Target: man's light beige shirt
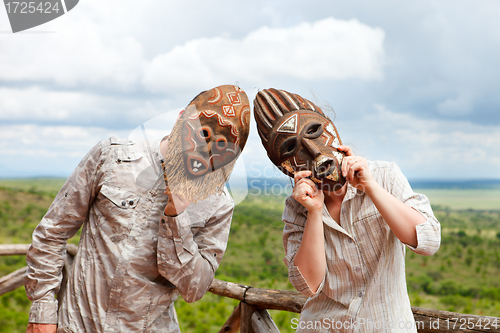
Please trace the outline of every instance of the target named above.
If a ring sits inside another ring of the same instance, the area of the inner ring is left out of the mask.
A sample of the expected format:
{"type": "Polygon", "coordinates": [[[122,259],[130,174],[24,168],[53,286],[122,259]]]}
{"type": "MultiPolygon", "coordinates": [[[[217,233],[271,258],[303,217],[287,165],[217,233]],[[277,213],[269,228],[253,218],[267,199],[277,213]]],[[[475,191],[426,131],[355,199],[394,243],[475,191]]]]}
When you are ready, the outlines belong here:
{"type": "Polygon", "coordinates": [[[289,269],[289,280],[294,287],[309,298],[302,311],[299,322],[292,322],[292,328],[298,328],[297,332],[417,332],[415,320],[412,313],[405,280],[405,246],[422,255],[433,255],[440,247],[440,225],[434,216],[427,197],[413,192],[406,178],[394,163],[380,162],[369,162],[369,166],[375,180],[394,196],[419,212],[426,218],[426,222],[416,227],[418,244],[416,248],[402,243],[392,232],[369,197],[362,192],[349,185],[341,207],[340,225],[334,221],[325,206],[323,212],[327,272],[318,290],[314,294],[293,261],[300,244],[307,220],[307,210],[290,196],[287,200],[283,218],[285,223],[283,239],[286,254],[284,261],[289,269]]]}
{"type": "Polygon", "coordinates": [[[167,201],[158,144],[150,148],[146,141],[136,143],[112,137],[95,146],[82,161],[67,181],[33,234],[33,243],[27,255],[28,272],[24,282],[28,296],[32,302],[29,322],[58,324],[58,332],[180,332],[173,303],[179,294],[188,302],[198,300],[208,290],[226,248],[234,204],[227,191],[191,205],[177,217],[161,217],[167,201]],[[83,227],[72,274],[68,281],[67,290],[58,310],[58,302],[54,297],[60,287],[67,240],[83,227]]]}

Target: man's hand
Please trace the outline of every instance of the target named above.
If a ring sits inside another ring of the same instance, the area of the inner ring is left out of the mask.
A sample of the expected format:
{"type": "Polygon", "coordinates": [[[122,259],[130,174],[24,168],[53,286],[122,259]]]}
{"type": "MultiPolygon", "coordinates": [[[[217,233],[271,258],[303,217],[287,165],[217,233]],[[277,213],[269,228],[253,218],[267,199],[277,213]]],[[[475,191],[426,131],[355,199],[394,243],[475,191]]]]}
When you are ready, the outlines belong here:
{"type": "Polygon", "coordinates": [[[311,171],[301,171],[296,173],[294,177],[295,185],[293,191],[292,197],[306,208],[309,212],[316,211],[322,212],[322,210],[324,199],[324,195],[322,191],[318,189],[313,181],[308,178],[312,173],[311,171]]]}
{"type": "Polygon", "coordinates": [[[338,150],[345,152],[346,156],[343,161],[341,166],[343,175],[350,184],[354,187],[364,192],[371,186],[374,185],[374,180],[372,175],[368,168],[368,164],[366,159],[360,156],[354,156],[352,149],[347,146],[343,145],[339,147],[338,146],[338,150]]]}
{"type": "Polygon", "coordinates": [[[56,333],[57,328],[57,324],[45,324],[33,323],[29,323],[27,329],[26,328],[26,333],[56,333]]]}
{"type": "Polygon", "coordinates": [[[166,216],[175,216],[180,214],[188,207],[191,202],[180,197],[173,193],[172,194],[170,190],[167,186],[164,193],[168,196],[168,202],[166,206],[164,211],[166,216]]]}

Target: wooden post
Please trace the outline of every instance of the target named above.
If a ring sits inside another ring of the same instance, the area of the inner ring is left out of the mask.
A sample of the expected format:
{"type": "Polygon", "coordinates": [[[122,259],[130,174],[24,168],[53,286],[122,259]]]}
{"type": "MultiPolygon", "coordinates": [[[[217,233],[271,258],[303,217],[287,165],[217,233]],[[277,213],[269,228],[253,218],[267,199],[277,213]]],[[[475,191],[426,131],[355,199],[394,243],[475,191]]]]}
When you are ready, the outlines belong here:
{"type": "Polygon", "coordinates": [[[266,309],[257,309],[252,316],[252,324],[253,330],[257,333],[281,333],[272,319],[269,313],[266,309]]]}
{"type": "Polygon", "coordinates": [[[241,303],[239,303],[235,308],[234,310],[226,322],[219,331],[218,333],[237,333],[240,329],[240,319],[241,303]]]}
{"type": "Polygon", "coordinates": [[[255,312],[255,308],[252,306],[244,302],[240,302],[241,307],[240,324],[240,332],[243,333],[255,333],[252,327],[252,316],[255,312]]]}

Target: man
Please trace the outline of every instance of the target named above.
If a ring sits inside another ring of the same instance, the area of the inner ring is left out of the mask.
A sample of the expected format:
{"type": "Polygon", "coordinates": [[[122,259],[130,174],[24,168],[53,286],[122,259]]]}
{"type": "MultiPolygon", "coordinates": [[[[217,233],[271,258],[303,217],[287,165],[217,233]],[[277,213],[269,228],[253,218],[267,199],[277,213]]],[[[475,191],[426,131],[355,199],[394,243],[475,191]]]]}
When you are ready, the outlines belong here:
{"type": "Polygon", "coordinates": [[[180,332],[173,303],[180,293],[187,302],[193,302],[201,298],[210,286],[226,248],[234,204],[224,185],[248,137],[249,105],[246,93],[236,86],[224,85],[199,94],[188,106],[177,121],[169,137],[152,145],[149,141],[135,142],[114,138],[100,142],[84,158],[62,188],[44,217],[33,233],[33,242],[27,254],[28,271],[25,281],[26,292],[32,303],[27,332],[180,332]],[[64,297],[58,300],[54,298],[61,286],[62,270],[66,253],[66,242],[83,226],[78,250],[64,297]]]}
{"type": "Polygon", "coordinates": [[[440,227],[425,196],[414,193],[400,169],[393,163],[370,161],[353,154],[351,148],[343,145],[334,124],[316,105],[298,95],[275,89],[265,89],[257,94],[254,104],[254,112],[260,137],[269,157],[277,167],[295,180],[294,192],[286,201],[283,216],[284,226],[283,241],[286,254],[284,260],[289,270],[289,280],[294,287],[309,298],[303,308],[298,322],[291,324],[299,332],[417,332],[407,292],[405,277],[405,247],[421,255],[431,255],[438,250],[440,243],[440,227]]]}

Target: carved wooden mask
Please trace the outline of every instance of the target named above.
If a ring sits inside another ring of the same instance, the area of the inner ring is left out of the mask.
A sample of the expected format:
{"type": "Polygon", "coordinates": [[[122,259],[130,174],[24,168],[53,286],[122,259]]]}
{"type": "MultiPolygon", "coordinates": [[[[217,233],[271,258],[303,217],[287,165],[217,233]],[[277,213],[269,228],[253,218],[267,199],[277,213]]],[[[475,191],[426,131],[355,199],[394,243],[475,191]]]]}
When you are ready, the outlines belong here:
{"type": "Polygon", "coordinates": [[[291,177],[300,170],[312,170],[311,178],[322,190],[337,190],[345,183],[345,179],[342,175],[340,166],[344,157],[344,153],[336,149],[342,144],[336,128],[329,118],[314,104],[298,95],[271,88],[260,91],[254,101],[254,114],[257,124],[259,135],[271,161],[283,172],[291,177]]]}
{"type": "Polygon", "coordinates": [[[184,164],[188,177],[193,178],[205,175],[206,173],[214,171],[226,165],[236,159],[244,148],[249,133],[250,111],[248,98],[245,92],[238,87],[231,85],[223,85],[201,93],[188,105],[181,116],[182,123],[182,140],[184,164]]]}

